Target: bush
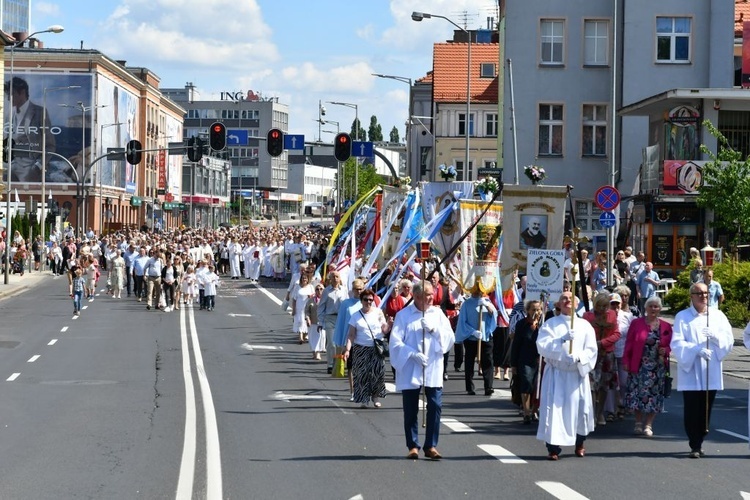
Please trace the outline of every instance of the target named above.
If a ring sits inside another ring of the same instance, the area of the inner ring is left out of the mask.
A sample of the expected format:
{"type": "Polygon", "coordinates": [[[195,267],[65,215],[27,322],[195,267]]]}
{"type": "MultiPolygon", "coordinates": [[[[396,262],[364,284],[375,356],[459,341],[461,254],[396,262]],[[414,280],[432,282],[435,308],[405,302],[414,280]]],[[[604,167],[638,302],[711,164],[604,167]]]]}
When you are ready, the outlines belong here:
{"type": "MultiPolygon", "coordinates": [[[[747,306],[750,301],[750,262],[734,262],[729,258],[723,263],[717,264],[712,267],[714,274],[714,280],[720,283],[724,292],[725,300],[720,308],[734,327],[744,328],[750,319],[750,311],[747,306]]],[[[695,266],[692,262],[676,279],[675,287],[664,297],[664,303],[669,306],[672,311],[677,312],[688,307],[690,303],[689,289],[690,285],[690,272],[695,266]]]]}

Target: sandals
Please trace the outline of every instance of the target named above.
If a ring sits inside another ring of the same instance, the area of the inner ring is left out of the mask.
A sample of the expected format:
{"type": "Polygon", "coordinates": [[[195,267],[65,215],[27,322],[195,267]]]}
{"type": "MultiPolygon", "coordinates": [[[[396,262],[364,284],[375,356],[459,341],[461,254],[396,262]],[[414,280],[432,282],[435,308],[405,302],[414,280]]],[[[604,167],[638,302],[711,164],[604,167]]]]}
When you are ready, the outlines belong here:
{"type": "Polygon", "coordinates": [[[634,428],[634,433],[637,435],[642,435],[643,433],[643,428],[642,423],[638,422],[636,422],[634,428]]]}
{"type": "Polygon", "coordinates": [[[606,422],[614,422],[615,420],[615,415],[612,413],[608,413],[606,417],[606,422]]]}

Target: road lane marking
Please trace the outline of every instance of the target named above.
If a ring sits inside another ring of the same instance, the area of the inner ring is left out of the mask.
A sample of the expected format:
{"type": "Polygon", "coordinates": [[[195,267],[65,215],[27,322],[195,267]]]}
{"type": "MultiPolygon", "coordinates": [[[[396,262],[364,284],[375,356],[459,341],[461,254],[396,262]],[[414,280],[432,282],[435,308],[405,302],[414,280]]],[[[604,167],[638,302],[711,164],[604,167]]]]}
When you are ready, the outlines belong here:
{"type": "Polygon", "coordinates": [[[502,389],[494,389],[494,393],[490,395],[490,399],[511,399],[511,392],[510,390],[502,389]]]}
{"type": "Polygon", "coordinates": [[[331,400],[332,398],[326,395],[314,395],[292,394],[288,394],[281,391],[277,391],[270,396],[275,399],[287,402],[294,401],[303,401],[310,400],[314,401],[325,400],[331,400]]]}
{"type": "Polygon", "coordinates": [[[502,463],[507,464],[527,464],[525,460],[519,458],[506,449],[498,445],[489,444],[476,445],[484,451],[497,459],[502,463]]]}
{"type": "Polygon", "coordinates": [[[55,345],[57,343],[57,339],[53,339],[46,345],[50,346],[55,345]]]}
{"type": "Polygon", "coordinates": [[[205,370],[195,320],[194,309],[191,309],[188,314],[189,324],[192,346],[203,406],[205,432],[206,464],[206,476],[205,495],[208,500],[222,500],[223,494],[221,459],[219,435],[215,409],[210,386],[205,370]]]}
{"type": "Polygon", "coordinates": [[[256,284],[255,287],[269,298],[275,303],[280,306],[283,302],[274,295],[260,285],[256,284]]]}
{"type": "Polygon", "coordinates": [[[750,500],[750,493],[742,491],[740,492],[742,500],[750,500]]]}
{"type": "Polygon", "coordinates": [[[80,309],[85,310],[89,307],[86,305],[85,305],[80,309]]]}
{"type": "Polygon", "coordinates": [[[279,346],[257,345],[252,345],[247,343],[243,343],[241,347],[249,351],[258,350],[283,350],[283,346],[279,346]]]}
{"type": "Polygon", "coordinates": [[[196,411],[195,394],[192,374],[185,316],[185,310],[183,307],[180,311],[180,330],[183,373],[185,392],[185,418],[183,446],[180,469],[176,494],[176,499],[187,498],[192,498],[195,469],[196,441],[196,411]]]}
{"type": "Polygon", "coordinates": [[[455,419],[449,418],[441,418],[441,423],[450,429],[455,433],[471,433],[476,431],[465,424],[462,423],[455,419]]]}
{"type": "Polygon", "coordinates": [[[717,431],[728,435],[734,437],[738,438],[744,441],[748,441],[748,436],[747,436],[723,429],[717,429],[717,431]]]}
{"type": "Polygon", "coordinates": [[[63,327],[60,331],[62,333],[66,332],[67,331],[69,327],[67,326],[63,327]]]}
{"type": "Polygon", "coordinates": [[[22,373],[13,373],[10,377],[5,380],[11,382],[16,380],[20,375],[22,373]]]}
{"type": "Polygon", "coordinates": [[[245,314],[233,313],[229,313],[228,316],[233,317],[252,317],[252,314],[245,314]]]}
{"type": "Polygon", "coordinates": [[[32,363],[39,359],[42,356],[38,355],[34,355],[26,362],[31,363],[32,363]]]}
{"type": "Polygon", "coordinates": [[[562,483],[550,481],[539,481],[535,483],[541,488],[560,500],[588,500],[588,498],[580,494],[562,483]]]}

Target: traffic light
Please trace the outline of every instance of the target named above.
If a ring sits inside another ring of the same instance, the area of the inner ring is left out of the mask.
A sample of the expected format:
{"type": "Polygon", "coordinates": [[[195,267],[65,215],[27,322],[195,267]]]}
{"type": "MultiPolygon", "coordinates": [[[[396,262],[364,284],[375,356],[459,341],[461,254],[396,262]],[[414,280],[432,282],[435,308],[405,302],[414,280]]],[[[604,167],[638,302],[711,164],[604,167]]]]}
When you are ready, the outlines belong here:
{"type": "Polygon", "coordinates": [[[140,141],[136,140],[132,140],[127,143],[126,150],[126,158],[128,163],[132,165],[136,165],[140,163],[142,159],[142,145],[140,141]]]}
{"type": "Polygon", "coordinates": [[[340,133],[335,136],[334,151],[334,155],[337,160],[341,162],[345,162],[347,160],[351,157],[352,147],[352,143],[351,136],[346,133],[340,133]]]}
{"type": "MultiPolygon", "coordinates": [[[[2,152],[2,161],[5,163],[9,162],[8,161],[8,139],[7,137],[3,139],[2,152]]],[[[14,151],[15,149],[16,142],[13,138],[11,145],[12,144],[13,151],[11,151],[11,157],[13,158],[15,155],[14,151]]]]}
{"type": "Polygon", "coordinates": [[[203,153],[203,141],[199,138],[193,137],[188,139],[187,150],[187,154],[189,161],[193,162],[197,162],[201,160],[203,153]]]}
{"type": "Polygon", "coordinates": [[[226,149],[227,143],[227,139],[226,128],[224,124],[219,122],[214,122],[210,127],[210,146],[212,150],[217,151],[221,151],[226,149]]]}
{"type": "Polygon", "coordinates": [[[273,157],[278,157],[283,153],[284,147],[284,136],[282,131],[278,129],[274,128],[268,131],[267,138],[267,150],[269,155],[273,157]]]}

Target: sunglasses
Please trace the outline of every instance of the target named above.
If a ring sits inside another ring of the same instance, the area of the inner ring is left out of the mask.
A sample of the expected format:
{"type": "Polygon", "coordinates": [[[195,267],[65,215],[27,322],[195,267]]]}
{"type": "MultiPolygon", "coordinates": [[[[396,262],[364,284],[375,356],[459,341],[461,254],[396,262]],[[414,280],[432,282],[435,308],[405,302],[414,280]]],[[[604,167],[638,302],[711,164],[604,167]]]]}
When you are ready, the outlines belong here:
{"type": "Polygon", "coordinates": [[[375,300],[371,298],[364,298],[360,300],[362,300],[362,302],[372,303],[375,300]]]}

